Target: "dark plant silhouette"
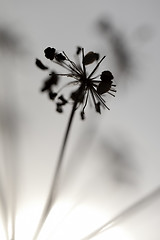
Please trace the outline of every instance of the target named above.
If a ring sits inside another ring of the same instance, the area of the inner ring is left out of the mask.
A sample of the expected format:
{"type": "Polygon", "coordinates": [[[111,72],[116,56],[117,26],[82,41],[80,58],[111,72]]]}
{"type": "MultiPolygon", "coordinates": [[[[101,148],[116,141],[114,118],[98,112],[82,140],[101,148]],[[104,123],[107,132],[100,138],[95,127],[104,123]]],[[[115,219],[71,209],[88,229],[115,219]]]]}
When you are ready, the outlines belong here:
{"type": "MultiPolygon", "coordinates": [[[[102,72],[101,75],[95,76],[94,75],[100,64],[104,60],[105,56],[100,60],[90,74],[87,74],[86,70],[86,66],[94,62],[99,60],[99,54],[92,52],[87,53],[84,57],[84,49],[79,47],[78,46],[77,53],[78,56],[82,51],[82,63],[80,66],[80,62],[77,64],[68,58],[65,52],[59,53],[53,48],[48,47],[44,52],[47,59],[48,59],[59,65],[69,72],[61,73],[50,72],[49,77],[45,81],[42,87],[41,92],[47,92],[50,99],[55,101],[56,105],[56,109],[59,113],[63,113],[63,106],[69,103],[75,103],[75,109],[82,105],[81,118],[84,119],[85,117],[85,113],[84,111],[87,105],[88,99],[90,97],[92,98],[95,108],[96,112],[101,113],[101,106],[106,108],[109,110],[108,106],[105,104],[105,100],[103,99],[102,94],[107,93],[113,96],[116,96],[112,93],[117,91],[113,88],[116,86],[113,82],[113,76],[111,72],[107,70],[102,72]],[[58,91],[55,91],[55,85],[58,85],[60,76],[68,77],[74,79],[74,80],[61,87],[58,91]],[[79,86],[75,91],[71,92],[71,93],[67,100],[61,93],[64,88],[70,85],[79,86]]],[[[40,69],[44,70],[48,70],[48,67],[43,64],[39,59],[36,59],[36,64],[40,69]]]]}
{"type": "MultiPolygon", "coordinates": [[[[77,62],[72,61],[65,52],[59,52],[54,48],[49,47],[44,50],[45,57],[54,63],[62,67],[66,71],[61,73],[57,73],[54,71],[50,71],[49,76],[44,82],[41,91],[48,93],[49,99],[55,103],[57,112],[62,113],[63,109],[66,104],[72,104],[72,108],[62,146],[50,190],[47,201],[44,208],[34,239],[37,237],[51,208],[55,201],[56,196],[58,189],[59,180],[62,163],[65,150],[72,123],[76,110],[81,107],[80,115],[82,120],[86,119],[85,118],[85,109],[87,105],[89,97],[91,98],[96,111],[96,112],[101,113],[101,107],[109,109],[103,97],[103,94],[107,93],[112,96],[116,96],[112,93],[116,92],[115,88],[116,86],[113,82],[113,77],[112,73],[108,70],[104,71],[100,74],[96,75],[95,74],[99,67],[105,56],[99,60],[99,54],[94,52],[89,52],[85,55],[83,48],[78,47],[76,53],[77,58],[77,62]],[[59,84],[59,77],[63,77],[72,78],[74,81],[70,81],[57,90],[56,89],[59,84]],[[71,85],[77,88],[70,93],[69,97],[67,98],[61,93],[66,87],[71,85]],[[93,64],[91,63],[96,63],[92,71],[88,73],[87,65],[93,64]],[[80,58],[80,53],[81,55],[81,61],[80,58]]],[[[39,59],[36,59],[36,64],[38,68],[45,71],[49,69],[47,65],[46,67],[39,59]]]]}

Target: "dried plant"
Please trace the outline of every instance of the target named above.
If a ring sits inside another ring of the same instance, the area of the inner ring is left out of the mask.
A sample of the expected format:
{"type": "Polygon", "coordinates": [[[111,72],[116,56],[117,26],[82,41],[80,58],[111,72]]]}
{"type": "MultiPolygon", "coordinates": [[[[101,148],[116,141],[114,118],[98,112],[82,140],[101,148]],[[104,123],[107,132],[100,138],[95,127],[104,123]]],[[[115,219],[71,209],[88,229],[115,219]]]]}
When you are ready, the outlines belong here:
{"type": "Polygon", "coordinates": [[[47,47],[44,51],[46,58],[56,64],[62,67],[65,72],[57,73],[51,70],[38,59],[36,59],[36,63],[37,67],[44,71],[49,71],[49,76],[44,82],[41,91],[48,93],[49,99],[55,103],[57,112],[62,113],[64,108],[67,104],[71,104],[72,108],[60,153],[52,183],[49,195],[37,230],[35,236],[34,240],[38,235],[50,210],[54,203],[56,197],[61,169],[63,160],[64,153],[69,134],[75,113],[77,109],[81,108],[80,113],[81,119],[84,120],[85,118],[85,111],[89,98],[92,101],[96,112],[101,114],[101,107],[105,108],[109,110],[109,108],[106,104],[106,102],[102,96],[107,93],[114,97],[115,89],[116,85],[112,82],[114,78],[112,74],[109,70],[104,70],[101,74],[95,75],[100,65],[105,58],[105,55],[99,60],[100,57],[99,54],[92,51],[89,52],[85,55],[83,48],[77,46],[76,55],[76,61],[75,62],[70,59],[65,52],[58,52],[55,48],[47,47]],[[77,89],[71,92],[67,99],[62,92],[65,88],[65,87],[72,85],[77,89]],[[62,86],[57,90],[59,83],[61,77],[66,77],[73,80],[62,86]],[[91,72],[89,74],[88,72],[87,66],[91,64],[95,64],[91,72]]]}
{"type": "MultiPolygon", "coordinates": [[[[63,69],[67,70],[67,73],[56,73],[52,71],[50,72],[49,77],[44,83],[41,90],[43,92],[47,92],[50,99],[55,101],[56,105],[56,109],[59,113],[63,113],[63,106],[69,103],[73,103],[75,109],[82,105],[82,108],[80,113],[83,120],[85,117],[85,113],[84,111],[87,105],[88,99],[90,94],[93,101],[95,108],[96,112],[101,113],[101,105],[109,110],[108,106],[105,103],[105,101],[101,95],[107,93],[113,96],[116,96],[112,93],[117,91],[113,88],[116,86],[113,82],[113,76],[111,72],[107,70],[102,72],[101,75],[95,76],[94,75],[100,64],[104,60],[105,56],[101,58],[98,63],[99,57],[99,53],[89,52],[84,57],[84,49],[79,47],[77,49],[77,57],[82,51],[82,62],[80,65],[80,58],[77,64],[69,59],[65,52],[59,53],[53,48],[49,47],[44,50],[46,58],[63,67],[63,69]],[[60,94],[65,87],[71,85],[78,86],[76,90],[71,93],[68,99],[64,98],[63,94],[60,94]],[[58,85],[60,76],[67,77],[75,80],[70,82],[63,86],[56,92],[54,88],[58,85]],[[86,66],[94,62],[97,61],[96,65],[93,69],[91,73],[87,74],[86,66]]],[[[36,59],[36,64],[40,69],[44,70],[48,70],[48,67],[43,64],[39,59],[36,59]]]]}

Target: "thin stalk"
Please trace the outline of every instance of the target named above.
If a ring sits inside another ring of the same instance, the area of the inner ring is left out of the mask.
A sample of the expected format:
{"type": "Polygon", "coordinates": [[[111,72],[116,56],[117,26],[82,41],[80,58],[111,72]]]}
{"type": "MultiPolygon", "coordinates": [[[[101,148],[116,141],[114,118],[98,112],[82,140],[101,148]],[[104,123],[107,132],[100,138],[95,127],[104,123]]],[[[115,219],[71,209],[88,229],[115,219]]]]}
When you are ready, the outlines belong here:
{"type": "Polygon", "coordinates": [[[55,201],[57,192],[58,190],[58,186],[60,174],[61,169],[63,161],[64,154],[66,147],[67,142],[72,124],[75,113],[77,107],[78,101],[75,101],[73,106],[72,109],[69,120],[67,126],[67,127],[62,145],[59,157],[56,168],[54,176],[52,182],[50,190],[47,201],[46,202],[41,218],[36,232],[33,239],[36,240],[45,221],[55,201]]]}
{"type": "Polygon", "coordinates": [[[88,77],[89,80],[91,77],[97,69],[106,56],[104,56],[97,64],[95,68],[93,70],[88,77]]]}
{"type": "Polygon", "coordinates": [[[2,209],[2,210],[1,214],[4,226],[4,230],[6,235],[6,239],[8,240],[9,239],[8,235],[7,224],[7,209],[6,202],[6,198],[4,194],[4,189],[1,183],[2,183],[1,178],[0,181],[0,206],[2,209]]]}

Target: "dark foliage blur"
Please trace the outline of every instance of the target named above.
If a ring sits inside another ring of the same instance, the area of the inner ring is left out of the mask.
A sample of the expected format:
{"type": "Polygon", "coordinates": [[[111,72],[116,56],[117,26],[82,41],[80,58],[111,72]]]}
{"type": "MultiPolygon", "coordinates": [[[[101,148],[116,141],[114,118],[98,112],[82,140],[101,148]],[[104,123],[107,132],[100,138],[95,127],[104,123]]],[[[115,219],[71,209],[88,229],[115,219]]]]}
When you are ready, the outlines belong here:
{"type": "Polygon", "coordinates": [[[131,79],[130,77],[134,72],[135,66],[135,62],[134,55],[131,43],[130,42],[127,38],[124,30],[118,29],[114,25],[112,21],[108,19],[100,19],[97,23],[97,29],[99,36],[102,41],[104,41],[104,47],[102,47],[107,54],[107,52],[110,47],[111,51],[111,55],[110,58],[111,58],[114,64],[114,71],[116,71],[116,74],[119,78],[117,84],[119,84],[123,86],[125,86],[127,82],[131,79]],[[105,46],[106,44],[106,48],[105,50],[105,46]]]}
{"type": "Polygon", "coordinates": [[[99,149],[101,149],[101,158],[103,159],[104,165],[105,167],[106,165],[106,172],[108,172],[109,173],[112,180],[113,181],[119,185],[134,184],[136,183],[136,177],[137,169],[134,152],[134,144],[129,140],[129,136],[126,136],[117,132],[112,134],[112,137],[108,136],[107,135],[102,138],[100,143],[99,144],[99,149]]]}
{"type": "Polygon", "coordinates": [[[24,47],[24,43],[18,33],[16,33],[16,31],[10,28],[12,27],[8,26],[4,26],[6,25],[1,26],[0,24],[0,53],[3,53],[4,55],[13,54],[13,56],[16,56],[20,54],[21,58],[23,54],[26,53],[26,49],[24,47]]]}
{"type": "Polygon", "coordinates": [[[19,118],[16,89],[17,87],[17,82],[15,78],[15,60],[20,61],[19,59],[25,56],[26,52],[22,38],[10,27],[4,25],[0,27],[0,58],[1,62],[0,71],[0,123],[1,145],[2,153],[1,151],[0,168],[0,208],[2,211],[2,215],[5,231],[6,229],[6,236],[8,235],[7,228],[8,223],[11,222],[12,237],[14,240],[14,230],[16,205],[17,191],[17,186],[18,182],[17,178],[18,164],[18,130],[19,118]]]}

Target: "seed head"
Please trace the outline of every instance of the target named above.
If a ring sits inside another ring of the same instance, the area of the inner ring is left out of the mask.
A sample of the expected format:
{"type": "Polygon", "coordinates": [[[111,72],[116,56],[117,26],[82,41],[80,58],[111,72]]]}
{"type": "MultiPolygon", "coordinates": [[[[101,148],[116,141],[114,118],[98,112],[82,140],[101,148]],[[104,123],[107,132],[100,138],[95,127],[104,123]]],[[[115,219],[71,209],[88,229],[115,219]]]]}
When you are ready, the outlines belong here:
{"type": "Polygon", "coordinates": [[[49,47],[44,50],[45,56],[47,59],[53,60],[55,56],[55,51],[57,51],[53,48],[49,47]]]}
{"type": "MultiPolygon", "coordinates": [[[[115,96],[112,92],[116,92],[115,88],[116,86],[113,82],[114,77],[113,77],[112,73],[108,70],[103,71],[101,74],[95,76],[95,73],[98,69],[105,56],[99,60],[99,54],[92,51],[88,52],[85,56],[83,48],[77,47],[76,54],[79,62],[74,62],[67,56],[65,52],[58,52],[55,48],[47,47],[44,51],[46,58],[50,60],[54,63],[62,67],[65,72],[57,73],[54,71],[50,71],[49,76],[44,82],[41,91],[43,92],[47,92],[50,99],[56,103],[56,109],[59,113],[63,113],[63,108],[66,104],[71,103],[76,103],[77,108],[81,107],[80,115],[82,120],[85,119],[85,109],[87,105],[89,99],[91,99],[95,108],[96,112],[101,113],[101,107],[109,109],[102,95],[106,93],[115,96]],[[68,98],[65,98],[62,93],[63,89],[70,85],[76,86],[76,90],[72,91],[71,92],[68,98]],[[55,89],[59,83],[59,77],[67,77],[73,79],[65,84],[60,88],[55,91],[55,89]],[[88,74],[86,65],[95,64],[92,71],[88,74]],[[81,54],[81,59],[79,58],[81,54]]],[[[49,68],[43,64],[40,60],[36,59],[36,65],[42,70],[46,70],[49,68]]]]}

